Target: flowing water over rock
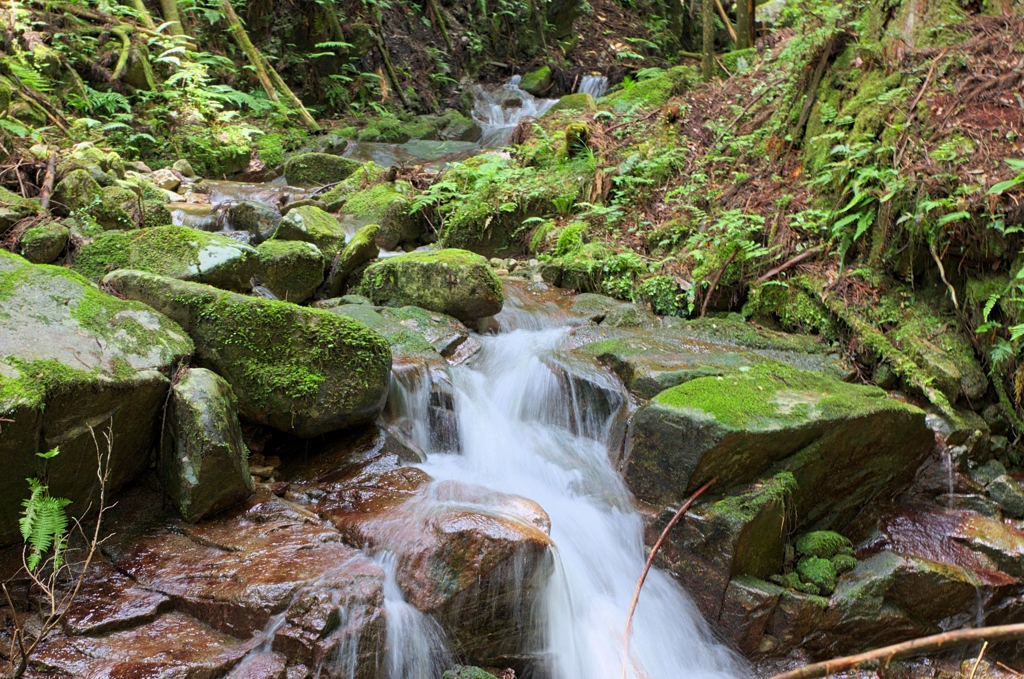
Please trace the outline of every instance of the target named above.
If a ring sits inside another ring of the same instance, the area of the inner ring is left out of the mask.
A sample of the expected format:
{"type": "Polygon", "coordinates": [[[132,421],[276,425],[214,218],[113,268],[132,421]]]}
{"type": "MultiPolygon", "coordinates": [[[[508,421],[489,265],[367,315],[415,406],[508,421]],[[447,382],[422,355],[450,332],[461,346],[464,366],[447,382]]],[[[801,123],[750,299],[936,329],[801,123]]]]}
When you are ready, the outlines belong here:
{"type": "Polygon", "coordinates": [[[536,98],[518,87],[522,76],[513,76],[508,82],[496,89],[487,89],[478,86],[474,92],[473,117],[483,127],[483,134],[480,144],[482,148],[497,148],[507,144],[515,128],[523,120],[529,118],[539,118],[555,104],[558,100],[536,98]]]}
{"type": "MultiPolygon", "coordinates": [[[[601,679],[621,676],[624,624],[631,599],[645,560],[641,518],[632,505],[630,494],[610,461],[609,452],[617,411],[624,401],[621,386],[609,374],[575,365],[564,370],[568,319],[543,306],[537,315],[512,304],[513,310],[498,315],[507,331],[480,339],[484,347],[471,363],[451,369],[460,454],[440,452],[429,433],[427,390],[404,391],[405,416],[423,425],[412,428],[417,443],[430,457],[422,466],[436,481],[457,480],[520,495],[538,503],[550,517],[555,567],[533,606],[538,627],[535,653],[541,664],[541,675],[564,679],[601,679]],[[603,410],[573,383],[608,392],[603,410]]],[[[727,649],[716,644],[685,592],[667,575],[655,569],[647,579],[635,617],[628,676],[655,679],[740,676],[741,665],[727,649]]],[[[391,649],[417,644],[390,638],[391,649]]],[[[409,679],[427,678],[428,674],[404,674],[409,679]]]]}
{"type": "Polygon", "coordinates": [[[609,86],[608,77],[601,75],[586,75],[581,77],[576,92],[589,94],[596,99],[602,96],[607,92],[609,86]]]}

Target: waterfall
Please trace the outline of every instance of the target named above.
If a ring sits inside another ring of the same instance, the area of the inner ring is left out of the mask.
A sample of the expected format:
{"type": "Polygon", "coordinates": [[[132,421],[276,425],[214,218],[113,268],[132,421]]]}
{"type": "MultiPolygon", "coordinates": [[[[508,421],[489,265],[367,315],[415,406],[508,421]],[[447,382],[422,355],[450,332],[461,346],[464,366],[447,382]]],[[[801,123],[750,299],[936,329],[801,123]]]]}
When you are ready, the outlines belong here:
{"type": "Polygon", "coordinates": [[[541,117],[558,100],[536,98],[518,87],[521,76],[514,76],[507,82],[496,89],[486,89],[479,86],[475,87],[472,117],[483,127],[483,134],[480,144],[482,148],[497,148],[506,144],[517,125],[524,119],[541,117]]]}
{"type": "Polygon", "coordinates": [[[576,92],[589,94],[595,99],[604,95],[608,88],[608,78],[603,75],[585,75],[580,78],[576,92]]]}
{"type": "MultiPolygon", "coordinates": [[[[575,362],[567,355],[568,321],[541,307],[534,322],[527,322],[528,312],[512,294],[512,308],[498,316],[504,332],[479,338],[483,348],[470,362],[450,369],[460,453],[438,450],[426,432],[429,427],[411,427],[413,436],[428,455],[422,467],[439,482],[454,479],[525,497],[538,503],[550,515],[555,568],[533,609],[538,612],[540,648],[523,649],[545,665],[535,668],[539,675],[560,679],[620,679],[623,660],[623,629],[632,594],[645,562],[642,519],[633,507],[631,495],[612,463],[609,449],[625,398],[617,379],[596,366],[575,362]]],[[[686,593],[669,575],[656,569],[649,575],[639,601],[630,648],[629,677],[636,679],[722,679],[743,675],[742,661],[716,642],[686,593]]],[[[407,419],[422,418],[427,406],[413,403],[430,392],[421,385],[396,383],[407,419]]]]}

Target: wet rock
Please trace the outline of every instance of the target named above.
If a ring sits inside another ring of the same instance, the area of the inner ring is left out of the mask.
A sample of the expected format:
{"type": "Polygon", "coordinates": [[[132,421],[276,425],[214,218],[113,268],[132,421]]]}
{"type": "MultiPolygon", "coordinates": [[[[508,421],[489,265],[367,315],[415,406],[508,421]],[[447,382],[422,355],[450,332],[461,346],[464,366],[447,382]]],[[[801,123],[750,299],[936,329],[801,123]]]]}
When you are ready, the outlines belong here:
{"type": "Polygon", "coordinates": [[[293,156],[284,163],[284,175],[289,185],[303,187],[315,187],[342,181],[355,172],[362,165],[358,161],[334,155],[323,153],[306,153],[293,156]]]}
{"type": "Polygon", "coordinates": [[[106,561],[98,561],[92,566],[92,571],[75,598],[63,620],[63,625],[68,633],[77,636],[86,635],[93,636],[128,629],[152,622],[157,616],[170,608],[168,596],[137,587],[131,579],[114,569],[106,561]]]}
{"type": "Polygon", "coordinates": [[[165,422],[164,443],[159,469],[164,488],[172,504],[186,521],[194,522],[245,500],[254,489],[247,459],[248,453],[243,442],[234,395],[230,386],[224,379],[209,370],[194,368],[186,370],[173,387],[165,422]]]}
{"type": "Polygon", "coordinates": [[[472,666],[456,666],[455,668],[444,672],[441,679],[499,679],[496,676],[478,667],[472,666]]]}
{"type": "MultiPolygon", "coordinates": [[[[785,522],[787,502],[796,485],[791,474],[783,473],[716,502],[704,502],[691,509],[686,518],[673,531],[659,555],[659,559],[685,587],[706,617],[718,620],[730,580],[739,574],[763,579],[782,570],[784,554],[783,536],[779,529],[785,522]]],[[[654,539],[674,513],[675,509],[665,509],[648,533],[649,541],[654,539]]]]}
{"type": "Polygon", "coordinates": [[[376,243],[382,250],[393,250],[404,244],[416,244],[425,231],[425,225],[421,215],[412,213],[409,197],[411,187],[403,182],[383,182],[349,195],[342,209],[341,218],[346,225],[357,228],[369,224],[379,224],[379,229],[376,236],[376,243]]]}
{"type": "Polygon", "coordinates": [[[370,266],[364,274],[360,292],[377,304],[385,306],[415,306],[449,315],[463,322],[472,322],[479,318],[495,315],[501,310],[503,299],[501,284],[483,257],[467,251],[447,249],[434,252],[412,253],[382,260],[370,266]]]}
{"type": "Polygon", "coordinates": [[[368,224],[355,233],[351,239],[335,258],[327,276],[324,294],[330,297],[337,297],[346,291],[349,277],[360,267],[375,259],[379,254],[379,248],[375,241],[380,226],[375,224],[368,224]]]}
{"type": "Polygon", "coordinates": [[[85,169],[75,169],[70,172],[55,186],[51,199],[51,211],[58,216],[66,216],[75,211],[84,210],[99,202],[102,198],[100,186],[85,169]]]}
{"type": "Polygon", "coordinates": [[[143,302],[179,321],[196,343],[196,361],[227,379],[239,401],[239,410],[248,420],[307,437],[373,421],[383,408],[389,384],[391,356],[386,340],[362,324],[326,311],[228,293],[207,286],[136,271],[122,270],[107,276],[104,281],[120,294],[143,302]]]}
{"type": "MultiPolygon", "coordinates": [[[[64,160],[59,163],[57,169],[59,177],[63,178],[76,169],[86,170],[90,175],[101,176],[116,180],[125,178],[125,166],[119,155],[113,151],[104,151],[96,146],[91,142],[83,142],[74,146],[64,160]]],[[[102,185],[107,185],[108,181],[102,181],[102,185]]]]}
{"type": "Polygon", "coordinates": [[[730,581],[725,593],[723,602],[717,623],[718,628],[735,649],[748,658],[752,656],[758,651],[772,615],[781,597],[787,590],[759,579],[746,576],[740,576],[730,581]]]}
{"type": "Polygon", "coordinates": [[[315,198],[306,198],[287,203],[281,210],[282,216],[285,215],[293,209],[305,206],[313,206],[325,211],[327,211],[327,204],[320,200],[315,198]]]}
{"type": "Polygon", "coordinates": [[[440,134],[441,138],[446,140],[468,142],[478,142],[482,136],[482,129],[479,123],[455,110],[447,110],[441,117],[443,127],[440,134]]]}
{"type": "Polygon", "coordinates": [[[225,679],[288,679],[287,666],[287,659],[281,653],[261,651],[249,654],[232,669],[225,679]]]}
{"type": "Polygon", "coordinates": [[[1004,473],[992,480],[986,488],[989,497],[999,505],[1007,516],[1020,519],[1024,517],[1024,485],[1004,473]]]}
{"type": "Polygon", "coordinates": [[[82,246],[75,255],[73,268],[96,283],[111,271],[119,269],[132,269],[210,285],[224,289],[244,292],[251,289],[251,280],[260,267],[260,255],[256,249],[221,234],[205,232],[179,226],[164,226],[123,233],[107,233],[82,246]]]}
{"type": "Polygon", "coordinates": [[[189,161],[185,159],[179,159],[174,162],[171,169],[175,172],[189,179],[193,179],[197,178],[197,175],[189,161]]]}
{"type": "Polygon", "coordinates": [[[37,201],[24,198],[7,189],[0,187],[0,235],[4,234],[17,222],[27,217],[37,214],[42,209],[37,201]]]}
{"type": "Polygon", "coordinates": [[[801,647],[807,639],[818,632],[829,605],[829,599],[815,595],[797,592],[787,589],[781,593],[771,613],[766,627],[758,645],[759,655],[772,655],[784,653],[791,649],[801,647]]]}
{"type": "Polygon", "coordinates": [[[324,258],[317,246],[311,243],[296,241],[287,241],[274,239],[258,245],[259,257],[259,269],[257,274],[259,281],[271,291],[278,299],[299,304],[309,299],[324,280],[324,258]]]}
{"type": "Polygon", "coordinates": [[[535,96],[541,96],[547,93],[553,82],[551,68],[545,65],[533,71],[527,73],[522,76],[519,87],[523,90],[535,96]]]}
{"type": "Polygon", "coordinates": [[[121,300],[101,292],[80,276],[63,268],[30,264],[23,259],[0,250],[0,357],[0,417],[6,420],[0,440],[0,455],[7,471],[0,479],[0,545],[21,539],[16,524],[27,489],[26,478],[42,476],[44,462],[35,454],[59,446],[62,452],[44,465],[52,494],[73,499],[72,512],[81,512],[95,497],[97,452],[88,428],[92,425],[101,441],[101,434],[112,426],[111,475],[107,491],[112,494],[146,468],[157,416],[166,394],[170,369],[191,355],[194,345],[178,325],[143,304],[121,300]]]}
{"type": "Polygon", "coordinates": [[[314,206],[303,206],[290,211],[283,217],[273,238],[280,240],[289,240],[309,242],[317,246],[321,253],[326,257],[332,258],[345,243],[345,232],[335,217],[314,206]]]}
{"type": "Polygon", "coordinates": [[[66,247],[69,235],[68,228],[57,222],[49,222],[42,225],[28,229],[22,236],[19,242],[19,248],[23,257],[33,264],[48,264],[54,261],[66,247]]]}
{"type": "Polygon", "coordinates": [[[821,528],[844,525],[867,503],[887,497],[906,487],[934,444],[932,432],[925,426],[925,413],[912,406],[887,398],[881,389],[850,384],[778,364],[763,364],[723,376],[699,378],[662,392],[636,413],[631,424],[624,471],[628,485],[640,499],[662,505],[681,501],[703,483],[716,475],[724,486],[749,482],[782,461],[798,482],[793,497],[800,525],[821,528]]]}
{"type": "Polygon", "coordinates": [[[280,224],[282,217],[278,211],[267,205],[253,201],[242,201],[229,205],[225,211],[225,216],[227,223],[232,229],[246,231],[252,235],[253,242],[258,244],[273,237],[280,224]]]}

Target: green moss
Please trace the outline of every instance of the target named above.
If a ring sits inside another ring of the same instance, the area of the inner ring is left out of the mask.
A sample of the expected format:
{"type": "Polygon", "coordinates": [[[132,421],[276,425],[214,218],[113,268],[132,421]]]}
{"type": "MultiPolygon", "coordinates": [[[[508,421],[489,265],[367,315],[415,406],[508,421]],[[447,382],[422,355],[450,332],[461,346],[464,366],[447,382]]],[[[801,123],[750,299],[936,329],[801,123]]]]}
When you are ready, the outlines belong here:
{"type": "Polygon", "coordinates": [[[534,95],[541,95],[550,87],[552,80],[552,75],[551,68],[546,65],[527,73],[522,76],[519,88],[534,95]]]}
{"type": "Polygon", "coordinates": [[[290,210],[284,217],[274,235],[274,239],[302,241],[316,245],[325,257],[332,257],[345,242],[345,232],[336,218],[318,207],[311,205],[305,205],[290,210]]]}
{"type": "Polygon", "coordinates": [[[747,301],[742,310],[744,316],[758,318],[775,318],[786,331],[819,334],[831,341],[839,339],[839,329],[833,316],[823,304],[802,283],[799,277],[795,277],[785,285],[774,283],[758,286],[751,286],[747,301]]]}
{"type": "Polygon", "coordinates": [[[664,105],[670,97],[681,94],[700,81],[699,71],[691,66],[678,66],[636,81],[628,86],[623,86],[604,97],[602,103],[611,105],[617,110],[623,111],[633,106],[645,108],[656,108],[664,105]]]}
{"type": "Polygon", "coordinates": [[[284,163],[284,174],[288,183],[295,186],[315,187],[342,181],[358,170],[361,165],[360,161],[324,153],[305,153],[293,156],[284,163]]]}
{"type": "Polygon", "coordinates": [[[741,523],[747,523],[754,519],[766,507],[777,504],[784,505],[788,497],[794,493],[798,486],[794,476],[789,472],[781,472],[772,477],[756,484],[754,488],[736,495],[730,495],[714,504],[714,514],[729,517],[741,523]]]}
{"type": "Polygon", "coordinates": [[[840,534],[832,531],[814,531],[804,535],[796,542],[796,552],[802,556],[812,556],[826,559],[830,559],[839,554],[852,554],[852,545],[850,541],[840,534]]]}
{"type": "Polygon", "coordinates": [[[802,558],[797,564],[796,571],[802,580],[816,586],[824,594],[830,594],[835,588],[836,572],[832,562],[828,559],[811,556],[802,558]]]}
{"type": "Polygon", "coordinates": [[[283,131],[264,134],[257,137],[254,144],[261,160],[271,169],[284,163],[286,153],[299,147],[307,137],[306,132],[300,129],[292,128],[283,131]]]}
{"type": "Polygon", "coordinates": [[[324,203],[328,211],[333,212],[341,209],[350,196],[384,180],[387,170],[373,162],[367,162],[345,179],[326,192],[318,195],[319,199],[324,203]]]}
{"type": "Polygon", "coordinates": [[[498,679],[494,675],[478,667],[472,666],[456,666],[454,669],[445,671],[441,679],[498,679]]]}
{"type": "Polygon", "coordinates": [[[587,224],[583,222],[574,222],[563,227],[558,236],[555,251],[555,256],[559,257],[577,253],[584,245],[583,237],[587,224]]]}
{"type": "Polygon", "coordinates": [[[385,114],[374,119],[357,133],[359,141],[397,143],[406,143],[413,137],[406,128],[406,124],[393,115],[385,114]]]}
{"type": "Polygon", "coordinates": [[[324,257],[317,247],[309,242],[270,240],[258,245],[260,261],[259,280],[280,299],[297,303],[301,303],[310,297],[324,279],[324,257]]]}
{"type": "Polygon", "coordinates": [[[592,96],[587,93],[577,93],[562,96],[557,103],[549,109],[547,115],[584,112],[592,112],[597,110],[596,104],[592,96]]]}
{"type": "Polygon", "coordinates": [[[832,558],[831,561],[837,575],[837,576],[852,570],[857,566],[857,558],[850,554],[838,554],[832,558]]]}
{"type": "MultiPolygon", "coordinates": [[[[667,390],[657,395],[652,401],[670,407],[704,411],[726,427],[745,428],[758,425],[770,426],[774,423],[788,425],[797,424],[809,420],[813,414],[819,413],[827,417],[833,414],[851,417],[876,411],[888,403],[881,389],[852,385],[814,373],[798,370],[778,363],[767,363],[754,366],[744,372],[738,372],[722,377],[693,380],[667,390]]],[[[891,407],[902,407],[899,403],[891,407]]]]}

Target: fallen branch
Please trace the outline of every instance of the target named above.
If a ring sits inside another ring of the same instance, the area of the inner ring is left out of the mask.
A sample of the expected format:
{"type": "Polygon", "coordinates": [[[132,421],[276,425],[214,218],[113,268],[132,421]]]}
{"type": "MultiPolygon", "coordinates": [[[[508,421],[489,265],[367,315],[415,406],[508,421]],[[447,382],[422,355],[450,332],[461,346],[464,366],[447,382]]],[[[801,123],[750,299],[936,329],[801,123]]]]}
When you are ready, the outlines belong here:
{"type": "Polygon", "coordinates": [[[816,679],[840,672],[857,669],[866,669],[898,659],[940,651],[977,642],[992,643],[1002,641],[1024,639],[1024,624],[1017,624],[957,630],[912,640],[859,654],[835,659],[792,670],[775,676],[770,679],[816,679]]]}
{"type": "Polygon", "coordinates": [[[718,12],[734,44],[739,44],[738,35],[731,22],[720,0],[714,0],[718,12]]]}
{"type": "Polygon", "coordinates": [[[700,317],[704,319],[711,296],[715,289],[720,279],[729,265],[739,252],[740,248],[736,248],[733,252],[716,273],[703,300],[700,317]]]}
{"type": "Polygon", "coordinates": [[[45,210],[49,208],[50,198],[54,187],[55,179],[56,152],[51,150],[48,160],[43,182],[39,196],[39,200],[41,207],[45,210]]]}
{"type": "Polygon", "coordinates": [[[671,531],[693,503],[712,485],[718,481],[717,475],[699,488],[680,508],[666,526],[651,550],[635,589],[630,608],[627,616],[624,634],[624,646],[622,678],[626,678],[629,653],[629,642],[632,630],[632,621],[638,602],[640,592],[652,565],[655,557],[671,531]]]}
{"type": "Polygon", "coordinates": [[[939,270],[940,276],[942,281],[946,286],[950,294],[955,308],[958,313],[960,310],[955,289],[949,282],[935,243],[929,243],[929,251],[939,270]]]}
{"type": "Polygon", "coordinates": [[[755,284],[759,285],[792,266],[820,252],[822,246],[816,246],[805,251],[799,254],[782,264],[770,270],[756,280],[755,284]]]}

